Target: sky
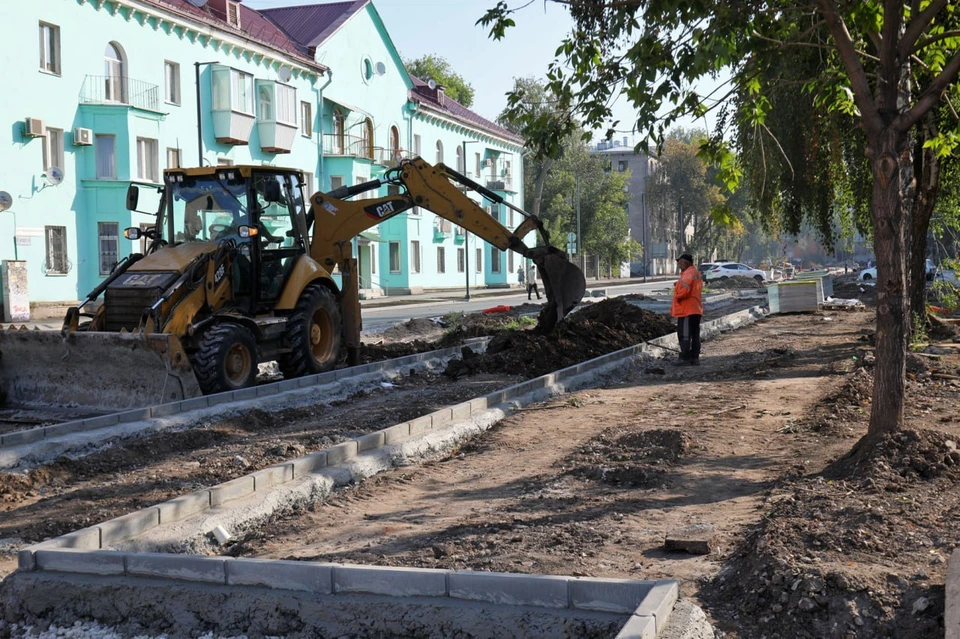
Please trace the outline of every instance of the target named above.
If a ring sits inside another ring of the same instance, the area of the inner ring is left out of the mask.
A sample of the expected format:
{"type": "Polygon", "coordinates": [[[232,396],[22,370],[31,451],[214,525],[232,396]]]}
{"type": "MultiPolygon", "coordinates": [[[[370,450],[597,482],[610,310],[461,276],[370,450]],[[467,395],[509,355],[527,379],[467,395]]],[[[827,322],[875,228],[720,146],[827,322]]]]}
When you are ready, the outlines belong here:
{"type": "MultiPolygon", "coordinates": [[[[496,0],[373,0],[402,58],[415,59],[428,54],[436,54],[446,59],[455,71],[466,79],[476,90],[472,110],[493,121],[507,104],[505,95],[513,86],[514,77],[532,77],[543,78],[557,48],[573,23],[564,7],[555,3],[536,0],[516,15],[517,26],[508,30],[505,38],[499,41],[490,40],[484,27],[474,25],[487,9],[496,4],[496,0]]],[[[245,0],[244,4],[256,9],[317,3],[317,0],[245,0]]],[[[621,121],[619,129],[629,129],[635,117],[624,97],[614,105],[614,116],[621,121]]],[[[627,136],[630,146],[640,141],[638,137],[622,132],[617,139],[627,136]]],[[[693,126],[693,122],[684,122],[685,127],[693,126]]],[[[605,127],[598,130],[601,136],[605,131],[605,127]]]]}

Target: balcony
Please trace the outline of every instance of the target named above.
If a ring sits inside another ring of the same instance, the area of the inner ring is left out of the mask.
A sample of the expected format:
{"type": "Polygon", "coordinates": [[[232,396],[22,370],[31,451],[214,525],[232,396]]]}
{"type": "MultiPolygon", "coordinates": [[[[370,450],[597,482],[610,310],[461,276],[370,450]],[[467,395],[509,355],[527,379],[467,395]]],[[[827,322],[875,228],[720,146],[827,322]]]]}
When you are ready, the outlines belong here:
{"type": "Polygon", "coordinates": [[[513,183],[511,178],[507,176],[497,179],[486,181],[486,188],[493,191],[505,191],[514,192],[513,183]]]}
{"type": "Polygon", "coordinates": [[[325,156],[340,157],[349,157],[369,160],[378,165],[390,168],[398,165],[397,155],[407,158],[413,157],[404,152],[373,145],[368,139],[358,136],[331,134],[323,134],[323,151],[325,156]]]}
{"type": "Polygon", "coordinates": [[[79,98],[80,104],[103,105],[113,105],[137,108],[156,112],[160,112],[161,96],[161,88],[157,85],[138,80],[113,76],[97,76],[87,75],[82,86],[79,98]]]}

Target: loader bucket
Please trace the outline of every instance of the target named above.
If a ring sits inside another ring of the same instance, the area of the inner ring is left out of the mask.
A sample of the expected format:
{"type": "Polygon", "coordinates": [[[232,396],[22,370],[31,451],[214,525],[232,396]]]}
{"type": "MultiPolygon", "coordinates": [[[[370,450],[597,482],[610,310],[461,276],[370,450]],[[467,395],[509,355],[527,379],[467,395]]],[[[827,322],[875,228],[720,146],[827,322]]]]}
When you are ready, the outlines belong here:
{"type": "Polygon", "coordinates": [[[178,338],[173,335],[100,332],[72,332],[64,338],[60,332],[19,329],[0,330],[0,395],[7,405],[32,407],[78,407],[101,413],[144,407],[202,395],[191,365],[178,338]]]}
{"type": "Polygon", "coordinates": [[[581,270],[567,259],[564,253],[554,251],[533,259],[538,269],[543,285],[547,301],[538,318],[538,329],[543,333],[552,332],[558,322],[562,320],[580,301],[585,293],[586,285],[585,278],[581,270]]]}

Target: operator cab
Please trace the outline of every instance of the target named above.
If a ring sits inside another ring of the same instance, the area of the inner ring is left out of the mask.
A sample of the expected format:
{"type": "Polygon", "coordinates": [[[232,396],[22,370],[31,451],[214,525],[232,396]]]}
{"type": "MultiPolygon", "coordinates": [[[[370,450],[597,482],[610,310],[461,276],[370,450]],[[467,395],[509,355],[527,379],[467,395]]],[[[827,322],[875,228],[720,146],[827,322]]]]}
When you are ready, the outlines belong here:
{"type": "MultiPolygon", "coordinates": [[[[220,248],[230,251],[234,301],[252,313],[271,309],[282,293],[287,279],[299,257],[307,252],[306,197],[302,172],[296,170],[245,166],[241,167],[208,167],[197,169],[172,169],[164,172],[164,185],[155,227],[150,229],[130,228],[123,233],[128,240],[146,237],[151,240],[151,251],[163,246],[175,247],[200,243],[211,243],[209,254],[220,248]]],[[[136,210],[139,196],[137,185],[131,184],[127,197],[127,209],[136,210]]]]}

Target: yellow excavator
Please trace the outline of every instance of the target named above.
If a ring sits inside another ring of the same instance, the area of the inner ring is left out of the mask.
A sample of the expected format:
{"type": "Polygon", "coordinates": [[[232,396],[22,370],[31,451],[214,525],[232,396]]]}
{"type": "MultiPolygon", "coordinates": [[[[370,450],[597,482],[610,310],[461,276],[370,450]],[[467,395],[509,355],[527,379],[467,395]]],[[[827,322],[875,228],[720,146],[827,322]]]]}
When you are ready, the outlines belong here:
{"type": "MultiPolygon", "coordinates": [[[[315,374],[335,368],[343,349],[353,362],[360,345],[359,279],[351,241],[360,233],[414,207],[422,207],[478,236],[500,250],[513,250],[537,264],[548,301],[539,317],[539,330],[547,332],[579,303],[585,291],[585,276],[550,241],[542,222],[453,169],[417,158],[403,161],[376,180],[306,196],[302,171],[265,166],[240,166],[173,169],[165,171],[154,225],[125,229],[125,238],[144,241],[146,251],[128,256],[79,305],[68,310],[61,331],[0,331],[0,395],[10,405],[71,406],[99,410],[121,410],[254,386],[259,363],[275,361],[286,379],[315,374]],[[465,194],[470,191],[521,214],[523,220],[512,232],[465,194]],[[522,238],[534,231],[540,235],[540,246],[526,247],[522,238]],[[367,197],[386,185],[388,196],[367,197]],[[93,312],[86,311],[103,294],[103,301],[93,312]],[[330,274],[339,269],[341,288],[330,274]]],[[[141,192],[135,183],[127,192],[127,208],[137,212],[141,192]]]]}

